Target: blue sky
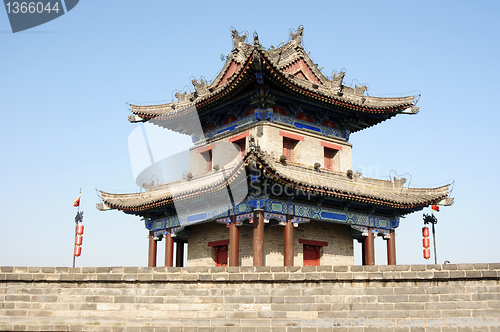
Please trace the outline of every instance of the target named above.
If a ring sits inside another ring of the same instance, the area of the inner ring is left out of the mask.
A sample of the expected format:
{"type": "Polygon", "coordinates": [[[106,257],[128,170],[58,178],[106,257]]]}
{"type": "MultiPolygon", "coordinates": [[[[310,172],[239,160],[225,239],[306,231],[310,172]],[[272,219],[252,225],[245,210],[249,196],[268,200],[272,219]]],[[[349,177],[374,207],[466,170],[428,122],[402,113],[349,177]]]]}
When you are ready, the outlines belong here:
{"type": "MultiPolygon", "coordinates": [[[[437,236],[438,260],[456,263],[500,261],[497,237],[496,189],[500,183],[497,168],[499,107],[496,101],[500,68],[498,61],[500,33],[498,18],[500,3],[493,1],[472,2],[454,1],[391,1],[381,2],[313,1],[193,2],[147,1],[97,1],[83,0],[70,12],[53,21],[23,32],[12,34],[5,10],[0,9],[0,93],[2,125],[0,132],[2,159],[0,165],[3,186],[0,192],[0,265],[37,266],[69,266],[72,262],[75,208],[71,206],[81,188],[85,230],[82,256],[77,259],[77,266],[143,266],[147,264],[147,231],[139,219],[116,211],[98,212],[94,206],[99,202],[95,187],[115,192],[137,191],[129,160],[127,138],[136,125],[128,123],[127,101],[150,103],[172,100],[175,91],[192,88],[190,77],[213,79],[222,67],[220,55],[231,51],[230,26],[249,33],[258,32],[261,44],[268,46],[288,41],[288,30],[304,25],[304,46],[328,76],[345,67],[347,73],[344,82],[369,83],[369,95],[399,95],[421,93],[419,115],[402,115],[351,136],[354,167],[366,170],[365,175],[386,178],[391,174],[411,174],[411,186],[423,187],[436,186],[455,180],[453,194],[456,203],[438,213],[437,236]]],[[[421,241],[422,211],[402,219],[396,238],[398,264],[423,264],[421,241]]],[[[384,241],[376,239],[376,264],[386,264],[384,241]]],[[[357,247],[356,262],[360,260],[357,247]]]]}

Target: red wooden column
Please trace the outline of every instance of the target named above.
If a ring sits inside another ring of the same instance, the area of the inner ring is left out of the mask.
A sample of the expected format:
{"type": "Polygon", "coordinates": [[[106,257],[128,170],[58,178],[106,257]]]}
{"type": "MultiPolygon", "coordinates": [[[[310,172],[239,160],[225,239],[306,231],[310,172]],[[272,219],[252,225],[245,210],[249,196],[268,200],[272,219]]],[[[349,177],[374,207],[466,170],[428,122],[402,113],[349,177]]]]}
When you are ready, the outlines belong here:
{"type": "Polygon", "coordinates": [[[154,239],[154,235],[153,231],[150,231],[149,236],[149,248],[148,263],[148,267],[156,267],[157,253],[157,244],[155,240],[154,239]]]}
{"type": "Polygon", "coordinates": [[[294,229],[293,225],[291,221],[293,217],[292,215],[287,215],[287,220],[284,229],[284,266],[293,266],[294,264],[294,252],[293,248],[294,242],[294,237],[293,233],[294,229]]]}
{"type": "Polygon", "coordinates": [[[396,231],[392,230],[390,232],[390,237],[387,241],[387,249],[388,265],[396,265],[396,255],[395,236],[395,232],[396,231]]]}
{"type": "Polygon", "coordinates": [[[253,266],[263,266],[264,264],[264,210],[258,210],[255,212],[253,226],[254,224],[253,235],[253,266]]]}
{"type": "Polygon", "coordinates": [[[183,267],[184,249],[184,241],[179,240],[175,242],[177,243],[176,259],[176,267],[183,267]]]}
{"type": "Polygon", "coordinates": [[[174,242],[172,237],[171,236],[170,231],[168,231],[165,235],[165,241],[166,239],[165,248],[165,266],[168,267],[173,267],[173,250],[174,242]]]}
{"type": "Polygon", "coordinates": [[[239,229],[236,225],[236,216],[232,215],[231,218],[231,222],[229,228],[229,251],[230,249],[229,256],[229,266],[239,266],[239,229]]]}
{"type": "Polygon", "coordinates": [[[374,240],[373,231],[372,233],[373,228],[369,226],[368,231],[368,235],[365,239],[365,257],[366,265],[375,265],[374,252],[374,240]]]}

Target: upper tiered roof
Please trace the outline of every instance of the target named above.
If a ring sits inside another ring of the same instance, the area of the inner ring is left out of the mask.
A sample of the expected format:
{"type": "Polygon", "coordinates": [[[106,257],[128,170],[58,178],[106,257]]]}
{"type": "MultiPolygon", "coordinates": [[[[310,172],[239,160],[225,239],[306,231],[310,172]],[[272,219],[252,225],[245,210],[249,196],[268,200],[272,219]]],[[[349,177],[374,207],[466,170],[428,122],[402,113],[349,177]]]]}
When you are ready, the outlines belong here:
{"type": "Polygon", "coordinates": [[[200,117],[224,102],[244,94],[253,94],[251,103],[262,108],[274,103],[268,95],[281,96],[288,96],[321,106],[323,110],[347,119],[345,125],[352,132],[372,126],[400,113],[413,114],[417,113],[416,96],[411,96],[396,98],[384,98],[365,95],[366,86],[349,87],[343,84],[344,72],[334,73],[333,77],[328,78],[318,69],[302,46],[303,27],[295,33],[291,32],[289,42],[278,48],[266,49],[261,45],[255,34],[253,44],[245,42],[248,35],[240,35],[233,29],[233,49],[221,71],[210,85],[202,79],[192,81],[196,92],[176,94],[178,101],[159,105],[141,105],[129,104],[133,115],[128,117],[131,122],[140,122],[155,118],[170,121],[190,110],[196,109],[200,117]],[[260,84],[260,89],[253,88],[260,84]]]}

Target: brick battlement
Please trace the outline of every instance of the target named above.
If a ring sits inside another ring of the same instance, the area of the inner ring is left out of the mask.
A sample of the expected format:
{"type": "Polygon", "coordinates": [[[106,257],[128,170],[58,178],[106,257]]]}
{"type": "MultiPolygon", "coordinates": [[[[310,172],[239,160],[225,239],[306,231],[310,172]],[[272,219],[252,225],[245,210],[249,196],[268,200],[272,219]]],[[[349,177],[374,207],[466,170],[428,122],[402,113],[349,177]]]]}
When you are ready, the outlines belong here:
{"type": "MultiPolygon", "coordinates": [[[[336,320],[366,319],[365,324],[347,330],[369,330],[368,324],[398,324],[418,321],[422,328],[440,331],[458,330],[449,325],[462,319],[465,324],[483,324],[481,331],[497,331],[493,322],[500,323],[500,263],[489,264],[365,266],[271,267],[187,267],[183,268],[103,267],[81,268],[51,267],[0,267],[0,330],[130,331],[221,332],[299,331],[298,325],[313,327],[306,331],[331,331],[327,326],[336,320]],[[486,318],[491,326],[485,328],[486,318]]],[[[398,331],[398,326],[383,330],[398,331]]]]}
{"type": "Polygon", "coordinates": [[[270,266],[256,267],[251,266],[239,267],[130,267],[87,267],[79,268],[57,267],[0,267],[0,283],[5,281],[38,282],[107,282],[164,282],[189,281],[193,282],[228,281],[242,282],[249,281],[287,281],[291,282],[302,281],[360,281],[393,280],[415,281],[424,280],[443,280],[496,279],[500,278],[500,263],[483,263],[479,264],[416,265],[403,265],[389,266],[385,265],[363,266],[312,266],[274,267],[270,266]]]}

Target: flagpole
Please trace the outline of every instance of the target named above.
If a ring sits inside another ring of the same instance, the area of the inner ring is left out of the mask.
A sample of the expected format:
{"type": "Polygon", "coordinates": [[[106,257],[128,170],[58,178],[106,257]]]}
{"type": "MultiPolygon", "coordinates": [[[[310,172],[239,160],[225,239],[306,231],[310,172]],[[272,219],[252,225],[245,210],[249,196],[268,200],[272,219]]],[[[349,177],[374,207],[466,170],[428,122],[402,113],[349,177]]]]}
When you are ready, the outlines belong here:
{"type": "MultiPolygon", "coordinates": [[[[435,223],[432,223],[433,242],[434,251],[435,263],[437,266],[437,251],[436,247],[435,232],[435,223]]],[[[437,221],[435,218],[433,213],[432,212],[432,217],[437,221]]]]}
{"type": "MultiPolygon", "coordinates": [[[[77,233],[78,219],[79,218],[75,218],[75,227],[74,238],[76,238],[77,233]]],[[[73,251],[73,263],[72,267],[74,268],[75,266],[75,262],[76,258],[74,250],[73,251]]],[[[79,214],[79,210],[80,204],[78,204],[77,216],[79,214]]],[[[81,197],[81,187],[80,189],[79,198],[81,197]]]]}

